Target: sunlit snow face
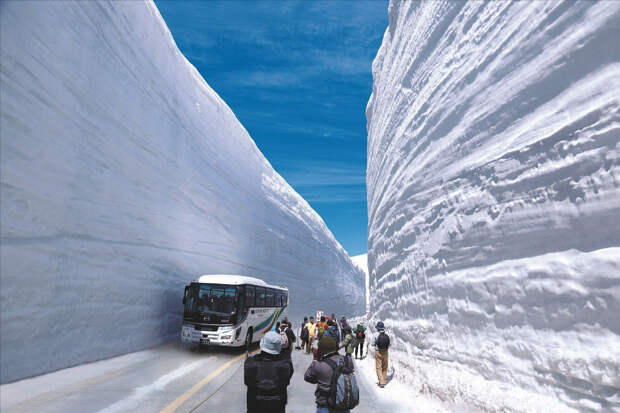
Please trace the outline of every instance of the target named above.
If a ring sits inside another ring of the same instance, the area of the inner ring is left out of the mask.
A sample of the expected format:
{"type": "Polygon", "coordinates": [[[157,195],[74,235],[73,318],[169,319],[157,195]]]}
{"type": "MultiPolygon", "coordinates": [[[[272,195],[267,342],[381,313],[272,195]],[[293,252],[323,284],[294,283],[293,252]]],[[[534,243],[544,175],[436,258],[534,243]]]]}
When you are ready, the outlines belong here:
{"type": "Polygon", "coordinates": [[[317,211],[343,247],[352,255],[365,253],[367,246],[367,224],[365,178],[367,137],[365,111],[372,88],[371,63],[376,54],[387,25],[388,0],[357,1],[353,8],[350,1],[279,2],[273,1],[249,2],[224,0],[205,2],[156,1],[157,5],[182,52],[233,110],[271,164],[302,197],[317,211]]]}

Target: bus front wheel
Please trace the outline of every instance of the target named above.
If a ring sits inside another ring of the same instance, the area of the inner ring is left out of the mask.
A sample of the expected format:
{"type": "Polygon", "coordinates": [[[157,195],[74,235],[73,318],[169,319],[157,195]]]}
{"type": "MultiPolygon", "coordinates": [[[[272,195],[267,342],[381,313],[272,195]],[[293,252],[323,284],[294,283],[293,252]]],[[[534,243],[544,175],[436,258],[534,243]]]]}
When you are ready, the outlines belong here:
{"type": "Polygon", "coordinates": [[[252,328],[249,328],[247,333],[246,336],[246,340],[245,345],[246,343],[246,349],[249,350],[252,344],[253,336],[253,332],[252,328]]]}

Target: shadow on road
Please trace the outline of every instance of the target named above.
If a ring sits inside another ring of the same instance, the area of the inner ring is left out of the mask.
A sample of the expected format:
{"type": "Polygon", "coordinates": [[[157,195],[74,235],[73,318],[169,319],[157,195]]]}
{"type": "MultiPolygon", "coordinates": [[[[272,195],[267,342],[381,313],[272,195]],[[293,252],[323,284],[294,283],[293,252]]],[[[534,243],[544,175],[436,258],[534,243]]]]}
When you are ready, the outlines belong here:
{"type": "Polygon", "coordinates": [[[394,376],[394,372],[395,372],[393,368],[390,368],[386,377],[386,383],[388,383],[389,384],[391,380],[392,380],[394,376]]]}
{"type": "MultiPolygon", "coordinates": [[[[184,344],[183,347],[186,347],[188,351],[194,352],[198,354],[220,354],[237,355],[242,354],[246,352],[246,346],[238,347],[223,347],[215,346],[193,345],[184,344]]],[[[251,345],[248,352],[251,352],[259,348],[259,341],[251,345]]]]}

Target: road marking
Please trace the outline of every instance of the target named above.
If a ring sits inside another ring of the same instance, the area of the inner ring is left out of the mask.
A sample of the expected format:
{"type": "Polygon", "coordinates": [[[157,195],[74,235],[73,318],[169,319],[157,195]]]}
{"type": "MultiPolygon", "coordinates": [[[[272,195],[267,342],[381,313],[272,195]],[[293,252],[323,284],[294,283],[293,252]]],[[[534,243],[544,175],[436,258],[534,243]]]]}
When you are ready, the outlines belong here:
{"type": "MultiPolygon", "coordinates": [[[[245,354],[241,354],[225,363],[213,372],[190,388],[189,390],[180,396],[170,404],[158,413],[173,413],[184,403],[198,391],[208,383],[230,367],[231,366],[238,361],[245,358],[245,354]]],[[[259,351],[257,349],[249,354],[254,354],[259,351]]]]}
{"type": "Polygon", "coordinates": [[[154,392],[160,392],[171,382],[185,375],[194,370],[204,363],[206,359],[192,362],[193,363],[187,363],[167,374],[160,377],[152,383],[136,388],[130,396],[119,401],[101,410],[96,413],[109,413],[135,411],[142,401],[144,399],[154,392]]]}

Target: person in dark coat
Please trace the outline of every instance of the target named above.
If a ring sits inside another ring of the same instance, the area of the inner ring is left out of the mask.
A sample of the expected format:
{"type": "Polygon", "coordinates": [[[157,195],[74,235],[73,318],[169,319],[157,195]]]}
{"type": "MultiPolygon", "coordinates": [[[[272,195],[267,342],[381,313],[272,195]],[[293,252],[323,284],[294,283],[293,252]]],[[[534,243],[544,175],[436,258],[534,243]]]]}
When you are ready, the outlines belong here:
{"type": "Polygon", "coordinates": [[[292,329],[292,323],[284,321],[280,327],[280,331],[285,333],[287,337],[289,344],[288,348],[282,349],[281,354],[286,358],[291,359],[291,355],[294,344],[296,340],[295,334],[292,329]]]}
{"type": "Polygon", "coordinates": [[[244,367],[244,382],[247,387],[247,413],[285,413],[287,398],[287,387],[293,374],[293,366],[290,359],[285,359],[280,355],[281,349],[281,338],[278,333],[271,331],[265,334],[260,343],[261,353],[246,359],[244,367]]]}
{"type": "Polygon", "coordinates": [[[327,329],[324,334],[324,336],[328,336],[333,338],[336,343],[340,343],[340,334],[338,328],[336,324],[333,320],[329,320],[327,329]]]}
{"type": "Polygon", "coordinates": [[[315,392],[316,402],[316,413],[348,413],[350,410],[340,411],[330,410],[328,403],[328,396],[332,377],[334,373],[333,368],[324,360],[329,358],[337,364],[346,365],[352,367],[352,361],[343,356],[338,353],[338,346],[336,341],[331,337],[326,335],[319,341],[318,350],[318,360],[313,361],[306,371],[304,377],[304,381],[318,385],[315,392]]]}
{"type": "Polygon", "coordinates": [[[348,323],[345,317],[343,315],[340,320],[341,342],[342,341],[344,341],[345,337],[345,331],[347,327],[349,327],[348,323]]]}
{"type": "Polygon", "coordinates": [[[358,356],[358,349],[359,351],[359,355],[360,359],[363,358],[364,347],[365,339],[366,335],[365,334],[366,328],[360,323],[358,323],[355,329],[353,332],[356,338],[358,343],[356,347],[355,348],[355,357],[357,360],[358,356]]]}
{"type": "Polygon", "coordinates": [[[308,322],[308,317],[304,317],[303,323],[301,324],[300,337],[300,341],[301,341],[300,345],[300,349],[303,351],[308,342],[308,335],[309,335],[307,331],[306,325],[308,322]],[[306,329],[306,331],[304,334],[304,329],[306,329]]]}

